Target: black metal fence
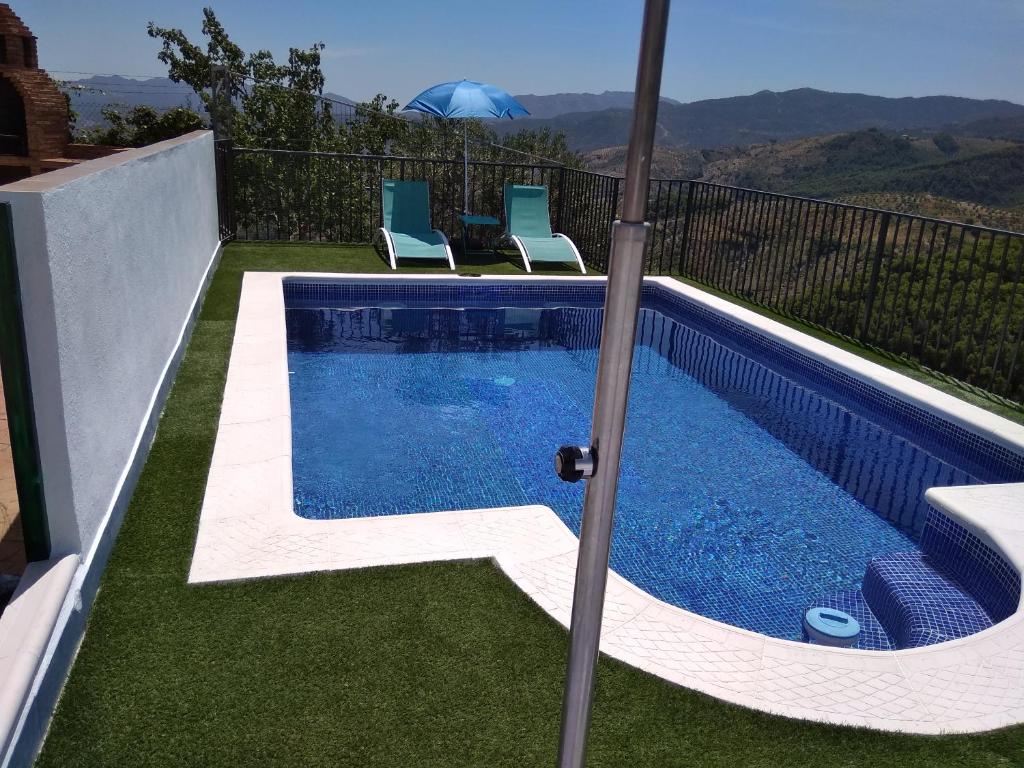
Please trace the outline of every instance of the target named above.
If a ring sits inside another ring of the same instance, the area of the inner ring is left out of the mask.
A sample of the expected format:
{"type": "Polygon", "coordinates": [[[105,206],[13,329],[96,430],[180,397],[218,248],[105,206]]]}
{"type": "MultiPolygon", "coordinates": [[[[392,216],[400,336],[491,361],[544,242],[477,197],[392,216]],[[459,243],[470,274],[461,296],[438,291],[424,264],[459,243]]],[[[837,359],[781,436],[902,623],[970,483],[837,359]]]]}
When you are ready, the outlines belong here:
{"type": "MultiPolygon", "coordinates": [[[[648,214],[653,229],[647,256],[647,273],[682,276],[926,366],[1013,401],[1024,402],[1024,234],[856,206],[686,180],[651,180],[648,214]]],[[[463,168],[462,161],[234,148],[219,142],[217,151],[223,236],[247,240],[284,240],[368,243],[381,222],[381,179],[419,179],[431,183],[432,223],[456,239],[461,235],[458,214],[463,208],[463,168]]],[[[620,178],[558,166],[478,161],[469,166],[470,209],[504,220],[502,188],[507,182],[548,186],[553,226],[576,242],[588,266],[606,271],[611,227],[618,209],[620,178]]]]}
{"type": "Polygon", "coordinates": [[[1024,290],[1021,286],[1024,263],[1024,234],[874,209],[699,182],[653,182],[649,215],[655,228],[648,259],[649,272],[683,276],[894,354],[905,356],[928,367],[1018,402],[1024,401],[1024,290]]]}
{"type": "Polygon", "coordinates": [[[559,179],[557,216],[553,220],[554,229],[567,235],[577,244],[586,264],[603,272],[607,271],[610,248],[611,226],[617,216],[619,197],[620,178],[572,169],[564,168],[559,179]]]}
{"type": "Polygon", "coordinates": [[[219,235],[221,240],[234,239],[237,234],[232,223],[235,217],[231,191],[233,176],[233,155],[232,144],[230,140],[214,140],[214,153],[218,215],[219,235]]]}
{"type": "MultiPolygon", "coordinates": [[[[239,240],[284,240],[347,243],[369,243],[381,224],[381,183],[383,179],[424,180],[430,184],[431,224],[455,238],[462,236],[459,216],[464,204],[464,166],[459,160],[305,152],[231,147],[228,142],[218,144],[218,171],[221,175],[222,230],[239,240]]],[[[553,225],[573,238],[588,264],[600,269],[607,263],[611,223],[617,206],[618,179],[552,165],[471,161],[468,170],[469,206],[474,214],[492,215],[504,222],[503,191],[504,184],[528,184],[548,186],[553,225]]]]}

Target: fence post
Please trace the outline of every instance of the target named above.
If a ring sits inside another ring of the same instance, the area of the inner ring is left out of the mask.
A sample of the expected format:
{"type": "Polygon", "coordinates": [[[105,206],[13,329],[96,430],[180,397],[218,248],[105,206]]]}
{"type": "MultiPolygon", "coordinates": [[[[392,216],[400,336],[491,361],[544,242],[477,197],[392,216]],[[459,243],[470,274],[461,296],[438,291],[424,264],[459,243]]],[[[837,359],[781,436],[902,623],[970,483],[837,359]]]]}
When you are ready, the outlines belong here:
{"type": "Polygon", "coordinates": [[[694,181],[687,181],[687,194],[684,212],[684,223],[682,237],[682,246],[680,255],[679,270],[679,275],[684,275],[684,265],[688,259],[690,227],[693,213],[694,181]]]}
{"type": "Polygon", "coordinates": [[[209,107],[211,126],[214,136],[216,178],[220,235],[222,240],[234,237],[234,222],[231,183],[231,172],[234,159],[232,148],[232,87],[229,69],[225,65],[211,64],[210,73],[211,97],[209,107]]]}
{"type": "Polygon", "coordinates": [[[211,97],[209,109],[212,128],[215,140],[223,140],[231,138],[232,98],[232,88],[230,72],[225,65],[211,64],[210,82],[211,88],[211,97]]]}
{"type": "Polygon", "coordinates": [[[890,213],[885,211],[882,215],[873,259],[867,294],[864,319],[861,332],[861,340],[867,341],[872,316],[879,278],[886,242],[890,219],[890,213]]]}
{"type": "Polygon", "coordinates": [[[619,217],[620,185],[621,180],[620,177],[614,177],[612,197],[612,214],[608,229],[608,240],[604,258],[604,271],[607,273],[609,267],[612,227],[614,223],[619,217]]]}
{"type": "Polygon", "coordinates": [[[234,187],[233,183],[234,173],[235,155],[233,140],[229,139],[224,142],[224,179],[226,218],[229,239],[234,239],[236,235],[236,228],[234,198],[234,187]]]}
{"type": "Polygon", "coordinates": [[[559,167],[558,171],[558,196],[557,194],[558,203],[556,213],[555,232],[563,232],[563,210],[565,202],[565,195],[564,190],[565,184],[566,168],[564,165],[559,167]]]}
{"type": "Polygon", "coordinates": [[[215,178],[218,213],[219,236],[221,240],[234,239],[235,235],[233,192],[233,165],[234,161],[233,142],[229,139],[214,141],[215,178]]]}

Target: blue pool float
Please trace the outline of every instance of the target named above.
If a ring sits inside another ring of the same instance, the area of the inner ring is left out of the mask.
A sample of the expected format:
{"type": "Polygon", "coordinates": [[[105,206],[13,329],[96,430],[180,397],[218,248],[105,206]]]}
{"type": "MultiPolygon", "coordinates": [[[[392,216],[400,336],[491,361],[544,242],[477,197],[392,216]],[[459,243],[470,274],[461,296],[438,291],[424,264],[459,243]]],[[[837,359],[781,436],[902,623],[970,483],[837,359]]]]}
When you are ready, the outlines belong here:
{"type": "Polygon", "coordinates": [[[849,647],[855,645],[859,637],[860,631],[860,626],[858,621],[850,615],[842,611],[823,607],[814,607],[807,611],[804,618],[804,629],[811,642],[819,644],[840,647],[849,647]]]}

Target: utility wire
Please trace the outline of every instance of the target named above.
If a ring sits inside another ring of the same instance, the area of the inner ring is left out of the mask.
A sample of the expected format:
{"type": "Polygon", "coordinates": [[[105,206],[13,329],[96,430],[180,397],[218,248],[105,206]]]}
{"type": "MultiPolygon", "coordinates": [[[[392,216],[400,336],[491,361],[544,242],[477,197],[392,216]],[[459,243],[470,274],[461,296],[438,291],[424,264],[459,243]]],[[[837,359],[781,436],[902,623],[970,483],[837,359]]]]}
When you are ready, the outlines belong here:
{"type": "Polygon", "coordinates": [[[128,79],[144,78],[147,79],[170,79],[165,75],[130,75],[118,73],[103,73],[65,70],[48,69],[46,72],[58,74],[69,74],[93,76],[106,77],[120,77],[128,79]]]}
{"type": "MultiPolygon", "coordinates": [[[[283,89],[314,98],[343,108],[357,117],[361,114],[366,115],[380,116],[409,125],[416,125],[418,121],[409,117],[367,107],[364,103],[354,103],[307,91],[278,83],[262,80],[243,73],[231,72],[228,73],[255,84],[283,89]]],[[[167,94],[183,92],[180,84],[152,83],[139,82],[135,83],[105,83],[95,84],[70,82],[64,84],[70,91],[89,89],[112,95],[121,95],[128,94],[139,95],[163,93],[167,94]],[[133,90],[137,88],[151,90],[133,90]]],[[[555,166],[564,165],[560,161],[479,138],[470,137],[468,142],[479,147],[486,147],[542,161],[555,166]]],[[[144,78],[149,79],[167,79],[165,75],[130,75],[119,73],[104,73],[70,70],[48,70],[51,74],[68,75],[82,75],[96,77],[120,77],[128,79],[144,78]]]]}
{"type": "MultiPolygon", "coordinates": [[[[417,121],[405,116],[379,110],[374,110],[360,104],[345,102],[320,94],[313,93],[289,86],[261,80],[242,73],[230,73],[257,84],[280,88],[291,91],[327,102],[345,107],[357,113],[361,112],[382,116],[411,125],[415,125],[417,121]]],[[[478,146],[489,147],[542,161],[557,166],[563,166],[562,162],[528,152],[474,137],[470,137],[469,142],[478,146]]]]}

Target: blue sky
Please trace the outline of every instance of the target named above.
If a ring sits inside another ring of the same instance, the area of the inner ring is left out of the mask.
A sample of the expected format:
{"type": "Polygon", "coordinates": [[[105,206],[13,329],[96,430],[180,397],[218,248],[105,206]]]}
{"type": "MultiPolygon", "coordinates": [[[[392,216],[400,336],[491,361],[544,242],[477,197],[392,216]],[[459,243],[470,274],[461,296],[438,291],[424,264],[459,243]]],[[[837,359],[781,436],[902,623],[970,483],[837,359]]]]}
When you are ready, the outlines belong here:
{"type": "MultiPolygon", "coordinates": [[[[642,3],[635,0],[505,0],[491,3],[486,0],[208,0],[204,3],[182,0],[8,0],[40,40],[40,64],[57,74],[70,71],[143,75],[166,74],[155,56],[159,45],[144,34],[147,20],[180,28],[199,39],[202,5],[211,4],[234,39],[247,51],[266,47],[282,58],[290,45],[327,44],[323,66],[331,91],[362,99],[381,91],[403,101],[432,83],[464,77],[492,82],[514,93],[632,90],[642,3]]],[[[891,96],[945,94],[1024,101],[1024,0],[675,0],[670,27],[662,94],[684,101],[806,86],[891,96]]]]}

